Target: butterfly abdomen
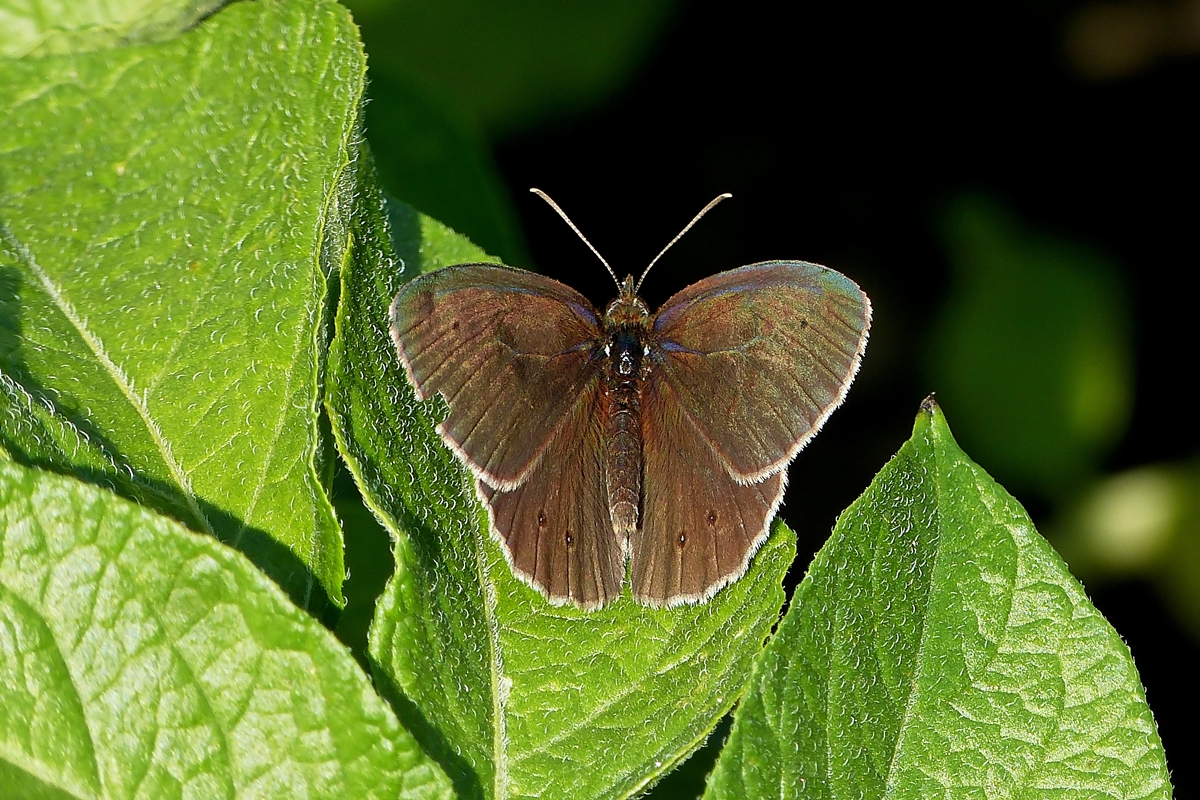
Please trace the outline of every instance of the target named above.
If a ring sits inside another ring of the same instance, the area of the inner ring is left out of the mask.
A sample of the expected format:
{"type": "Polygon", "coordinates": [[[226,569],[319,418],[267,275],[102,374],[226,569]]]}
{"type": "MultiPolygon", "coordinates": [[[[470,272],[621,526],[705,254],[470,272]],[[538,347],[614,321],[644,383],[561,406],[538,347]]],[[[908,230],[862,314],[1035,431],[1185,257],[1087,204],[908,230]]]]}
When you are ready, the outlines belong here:
{"type": "Polygon", "coordinates": [[[614,529],[619,537],[628,537],[638,526],[643,464],[640,395],[643,372],[644,345],[637,328],[622,326],[612,333],[605,351],[607,356],[604,389],[606,456],[605,460],[607,489],[610,513],[614,529]]]}

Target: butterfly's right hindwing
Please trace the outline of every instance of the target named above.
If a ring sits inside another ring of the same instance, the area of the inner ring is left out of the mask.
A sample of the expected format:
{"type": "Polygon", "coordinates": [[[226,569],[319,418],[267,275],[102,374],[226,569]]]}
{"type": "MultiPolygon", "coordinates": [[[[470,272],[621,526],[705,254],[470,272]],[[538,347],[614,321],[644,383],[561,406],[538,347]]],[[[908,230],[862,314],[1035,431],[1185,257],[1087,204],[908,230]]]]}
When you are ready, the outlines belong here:
{"type": "Polygon", "coordinates": [[[715,450],[685,412],[673,387],[661,375],[653,376],[645,387],[642,406],[644,439],[643,513],[640,528],[632,535],[630,571],[634,596],[640,603],[653,606],[669,606],[706,600],[722,587],[742,576],[752,556],[768,536],[768,527],[782,499],[787,472],[781,471],[751,485],[741,485],[730,476],[715,450]]]}

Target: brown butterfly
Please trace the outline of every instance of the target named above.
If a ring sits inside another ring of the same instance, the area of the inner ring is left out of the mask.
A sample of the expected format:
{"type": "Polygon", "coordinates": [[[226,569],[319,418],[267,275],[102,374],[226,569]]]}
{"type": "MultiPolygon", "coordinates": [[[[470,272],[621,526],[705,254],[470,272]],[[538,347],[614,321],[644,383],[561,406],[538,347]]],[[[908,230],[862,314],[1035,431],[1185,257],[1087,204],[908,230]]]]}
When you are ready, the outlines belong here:
{"type": "MultiPolygon", "coordinates": [[[[554,603],[597,609],[621,595],[628,564],[635,600],[658,607],[705,600],[745,572],[783,498],[788,464],[842,401],[861,361],[870,324],[870,301],[855,283],[831,269],[803,262],[771,261],[719,273],[682,290],[651,315],[631,276],[618,283],[620,293],[601,315],[582,295],[561,283],[533,273],[491,264],[454,265],[415,278],[398,293],[391,308],[391,335],[419,399],[443,394],[449,411],[436,430],[477,479],[477,490],[514,573],[554,603]]],[[[655,262],[724,195],[708,204],[651,263],[655,262]]],[[[586,239],[549,197],[536,190],[594,251],[586,239]]]]}

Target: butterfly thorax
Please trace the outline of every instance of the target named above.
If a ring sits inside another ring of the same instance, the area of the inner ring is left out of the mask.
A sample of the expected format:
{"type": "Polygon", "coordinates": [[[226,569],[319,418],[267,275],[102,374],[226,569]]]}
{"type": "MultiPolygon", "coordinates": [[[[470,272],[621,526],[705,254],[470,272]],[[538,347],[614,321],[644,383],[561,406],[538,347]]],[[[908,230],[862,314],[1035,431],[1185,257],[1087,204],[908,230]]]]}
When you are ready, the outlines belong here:
{"type": "Polygon", "coordinates": [[[649,365],[647,339],[650,315],[646,305],[634,294],[632,280],[628,278],[618,298],[609,305],[604,316],[603,337],[604,369],[603,392],[606,448],[605,471],[610,512],[615,532],[622,537],[627,537],[638,528],[643,462],[641,427],[641,388],[649,365]]]}

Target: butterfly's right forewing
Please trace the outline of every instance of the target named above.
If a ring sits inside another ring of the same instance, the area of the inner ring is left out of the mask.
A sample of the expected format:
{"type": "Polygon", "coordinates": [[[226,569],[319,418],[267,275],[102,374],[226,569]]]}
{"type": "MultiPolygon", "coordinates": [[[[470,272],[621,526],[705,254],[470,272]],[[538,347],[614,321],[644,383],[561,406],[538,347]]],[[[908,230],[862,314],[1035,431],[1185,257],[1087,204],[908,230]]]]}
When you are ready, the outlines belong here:
{"type": "Polygon", "coordinates": [[[759,263],[715,275],[689,286],[669,299],[655,318],[653,329],[657,370],[671,386],[682,408],[718,455],[731,476],[743,484],[755,483],[783,469],[842,401],[858,369],[866,343],[870,320],[870,304],[865,294],[844,275],[815,264],[777,261],[759,263]]]}
{"type": "Polygon", "coordinates": [[[787,464],[841,401],[857,369],[865,345],[870,316],[869,302],[855,284],[832,270],[802,262],[764,262],[711,276],[672,296],[655,317],[650,334],[649,355],[653,366],[644,389],[641,409],[645,464],[642,525],[631,541],[631,578],[636,599],[651,606],[703,600],[744,573],[755,551],[767,537],[769,526],[783,496],[787,464]]]}
{"type": "Polygon", "coordinates": [[[400,357],[422,400],[440,392],[448,405],[448,415],[438,428],[440,434],[481,480],[494,488],[509,489],[521,484],[545,453],[548,443],[599,375],[592,358],[600,332],[598,315],[585,298],[565,285],[529,272],[489,264],[466,264],[418,276],[398,292],[391,310],[391,332],[400,357]]]}

